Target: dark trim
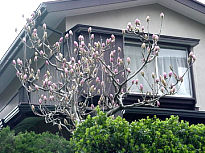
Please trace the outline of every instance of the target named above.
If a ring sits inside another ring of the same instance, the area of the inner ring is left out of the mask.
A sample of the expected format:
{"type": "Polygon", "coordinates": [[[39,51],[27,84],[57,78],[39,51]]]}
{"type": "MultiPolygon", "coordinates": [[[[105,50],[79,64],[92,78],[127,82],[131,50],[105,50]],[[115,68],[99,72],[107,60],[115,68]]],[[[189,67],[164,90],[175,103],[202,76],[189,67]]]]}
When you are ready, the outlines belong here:
{"type": "Polygon", "coordinates": [[[177,116],[179,116],[179,119],[182,120],[189,121],[190,124],[197,124],[201,123],[205,124],[205,111],[186,110],[180,109],[174,109],[158,108],[140,107],[136,107],[134,108],[126,109],[125,111],[125,115],[124,113],[123,118],[127,119],[129,121],[138,120],[143,118],[147,118],[147,116],[152,117],[156,115],[159,118],[163,120],[164,120],[172,115],[177,116]]]}
{"type": "MultiPolygon", "coordinates": [[[[45,6],[46,5],[48,12],[56,12],[68,10],[81,9],[83,8],[94,7],[106,5],[121,3],[136,1],[137,0],[111,0],[113,1],[107,0],[65,0],[61,1],[58,1],[44,2],[45,6]]],[[[205,14],[205,5],[195,0],[174,0],[179,3],[195,10],[201,13],[205,14]]],[[[154,0],[153,3],[156,3],[154,0]]],[[[160,2],[156,2],[159,3],[160,5],[160,2]]]]}
{"type": "MultiPolygon", "coordinates": [[[[163,44],[162,45],[166,43],[166,45],[169,44],[177,46],[178,45],[188,48],[186,47],[193,47],[199,44],[200,40],[200,39],[189,38],[181,37],[169,36],[165,35],[161,35],[160,38],[159,44],[163,44]]],[[[91,27],[92,27],[92,31],[93,33],[112,34],[119,36],[122,36],[122,30],[117,29],[109,28],[94,26],[79,24],[70,29],[76,32],[87,32],[88,28],[91,27]]],[[[132,40],[130,41],[136,40],[140,41],[140,38],[138,37],[134,34],[128,34],[128,32],[125,36],[125,40],[132,40]]],[[[67,33],[70,31],[68,30],[66,33],[67,33]]],[[[151,36],[150,37],[151,39],[151,36]]]]}
{"type": "Polygon", "coordinates": [[[174,0],[177,2],[186,6],[199,12],[205,14],[205,5],[200,2],[196,0],[174,0]]]}
{"type": "Polygon", "coordinates": [[[137,0],[64,0],[62,1],[44,2],[45,6],[46,5],[48,12],[56,12],[68,10],[81,9],[83,8],[94,7],[105,5],[115,4],[117,3],[121,3],[135,1],[137,0]]]}
{"type": "MultiPolygon", "coordinates": [[[[200,39],[189,38],[181,37],[172,36],[164,35],[160,35],[160,38],[158,43],[162,45],[165,45],[166,43],[166,47],[168,45],[172,45],[176,46],[180,45],[182,47],[186,47],[186,48],[191,46],[192,47],[193,47],[199,44],[200,40],[200,39]]],[[[128,41],[140,41],[140,38],[135,35],[136,34],[131,34],[127,33],[126,35],[125,33],[125,40],[128,41]]],[[[150,40],[152,35],[151,33],[150,40]]]]}

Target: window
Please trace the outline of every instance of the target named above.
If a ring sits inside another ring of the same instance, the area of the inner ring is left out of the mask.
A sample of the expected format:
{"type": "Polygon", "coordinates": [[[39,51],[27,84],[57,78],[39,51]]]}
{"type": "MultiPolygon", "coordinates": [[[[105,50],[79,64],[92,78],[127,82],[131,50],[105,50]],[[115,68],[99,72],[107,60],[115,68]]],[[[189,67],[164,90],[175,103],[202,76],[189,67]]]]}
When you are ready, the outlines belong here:
{"type": "MultiPolygon", "coordinates": [[[[149,87],[153,84],[152,73],[153,72],[155,73],[157,78],[165,72],[168,74],[170,71],[170,66],[172,66],[174,71],[177,75],[182,76],[186,70],[188,66],[187,62],[188,52],[187,48],[185,47],[177,47],[162,45],[160,45],[161,48],[158,56],[151,63],[147,64],[143,71],[145,73],[145,77],[142,77],[140,73],[133,79],[138,79],[139,83],[143,84],[144,88],[144,92],[151,91],[151,87],[149,87]]],[[[127,56],[131,58],[131,63],[129,66],[133,72],[139,68],[141,66],[142,62],[141,48],[139,44],[135,44],[130,42],[126,42],[124,48],[124,56],[126,60],[127,56]]],[[[173,96],[184,97],[192,97],[192,91],[191,78],[190,71],[188,71],[184,77],[182,83],[177,85],[175,89],[179,92],[173,96]]],[[[133,93],[139,93],[139,88],[135,85],[131,87],[130,92],[133,93]]],[[[172,76],[170,80],[170,84],[171,82],[175,83],[176,81],[173,76],[172,76]]],[[[129,88],[132,82],[132,81],[128,81],[128,86],[129,88]]]]}

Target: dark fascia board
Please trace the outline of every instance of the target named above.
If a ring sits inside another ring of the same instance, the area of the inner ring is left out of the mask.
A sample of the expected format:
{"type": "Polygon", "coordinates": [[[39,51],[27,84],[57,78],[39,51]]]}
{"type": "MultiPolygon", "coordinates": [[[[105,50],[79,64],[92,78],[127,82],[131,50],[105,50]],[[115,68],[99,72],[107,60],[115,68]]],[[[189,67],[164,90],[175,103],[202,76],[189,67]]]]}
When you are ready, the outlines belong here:
{"type": "Polygon", "coordinates": [[[176,115],[180,117],[194,118],[201,119],[205,119],[205,111],[186,110],[180,109],[173,109],[159,108],[143,107],[135,107],[133,108],[125,109],[125,113],[137,114],[154,115],[160,115],[165,116],[176,115]]]}
{"type": "Polygon", "coordinates": [[[196,0],[174,0],[177,1],[179,3],[184,5],[197,11],[201,13],[205,14],[205,5],[202,3],[196,0]]]}
{"type": "Polygon", "coordinates": [[[135,1],[137,0],[62,0],[64,1],[60,0],[62,1],[54,1],[44,2],[45,6],[46,5],[48,13],[49,12],[56,12],[68,10],[78,9],[83,8],[94,7],[104,5],[108,5],[118,3],[128,2],[135,1]]]}
{"type": "MultiPolygon", "coordinates": [[[[158,42],[162,43],[177,44],[178,44],[186,46],[194,47],[194,46],[198,45],[200,40],[198,39],[189,38],[179,37],[163,35],[160,36],[160,41],[158,42]]],[[[120,36],[122,36],[122,30],[117,29],[109,28],[94,26],[85,25],[81,24],[77,24],[77,25],[70,29],[73,30],[75,32],[86,32],[90,26],[91,28],[92,26],[92,32],[108,34],[112,34],[120,36]]],[[[134,34],[126,34],[125,37],[125,39],[140,39],[134,34]]],[[[69,29],[68,31],[65,33],[68,33],[69,29]]]]}
{"type": "MultiPolygon", "coordinates": [[[[183,118],[188,118],[192,120],[199,119],[205,119],[205,111],[186,110],[180,109],[170,109],[162,108],[144,107],[132,107],[134,108],[129,108],[125,109],[125,113],[128,114],[133,114],[138,115],[136,114],[143,115],[149,115],[164,116],[166,117],[172,115],[176,115],[183,118]]],[[[8,120],[7,118],[5,123],[2,123],[3,120],[1,120],[0,121],[0,129],[4,126],[2,125],[6,126],[9,125],[14,126],[18,124],[20,122],[25,118],[28,117],[35,116],[31,109],[31,105],[29,104],[21,104],[17,107],[18,111],[14,110],[14,111],[9,113],[11,114],[8,120]]],[[[55,107],[51,106],[46,106],[50,109],[52,109],[55,107]]],[[[36,104],[35,106],[36,110],[38,110],[38,106],[36,104]]],[[[4,120],[5,121],[5,118],[4,120]]]]}
{"type": "MultiPolygon", "coordinates": [[[[119,3],[129,2],[136,1],[136,0],[101,0],[62,0],[64,1],[60,0],[62,1],[54,1],[44,2],[45,6],[46,5],[48,12],[55,12],[69,10],[84,8],[89,7],[94,7],[104,5],[108,5],[112,4],[119,3]]],[[[201,13],[205,14],[205,5],[195,0],[174,0],[177,2],[195,10],[201,13]]],[[[160,0],[158,3],[160,4],[160,0]]],[[[153,2],[155,2],[154,0],[153,2]]]]}

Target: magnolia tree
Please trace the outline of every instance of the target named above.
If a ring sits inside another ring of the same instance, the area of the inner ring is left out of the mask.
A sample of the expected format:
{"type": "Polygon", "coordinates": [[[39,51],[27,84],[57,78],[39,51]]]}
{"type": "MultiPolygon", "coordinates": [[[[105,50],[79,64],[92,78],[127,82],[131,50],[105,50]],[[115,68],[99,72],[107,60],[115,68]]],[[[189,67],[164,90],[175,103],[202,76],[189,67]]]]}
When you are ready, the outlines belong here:
{"type": "Polygon", "coordinates": [[[17,72],[17,76],[22,84],[28,92],[36,92],[39,98],[39,104],[38,109],[32,105],[32,109],[34,113],[45,118],[46,122],[58,125],[59,129],[65,128],[69,131],[75,130],[76,125],[84,120],[87,115],[94,112],[96,105],[108,115],[112,115],[119,111],[138,106],[147,106],[158,107],[160,104],[159,99],[164,96],[176,94],[185,74],[195,61],[195,55],[191,52],[188,58],[188,68],[182,76],[178,76],[174,69],[170,66],[170,73],[158,75],[154,72],[150,74],[153,79],[149,82],[146,78],[143,68],[149,65],[160,53],[160,48],[158,45],[164,17],[164,13],[160,13],[161,23],[158,34],[149,34],[150,16],[146,18],[147,27],[146,32],[139,19],[135,19],[135,25],[128,23],[126,30],[122,30],[123,35],[130,33],[135,34],[141,41],[141,55],[142,53],[141,65],[136,69],[130,69],[131,57],[123,58],[122,49],[115,45],[115,36],[113,35],[105,40],[96,40],[95,36],[92,32],[92,27],[88,28],[88,40],[83,35],[79,35],[78,40],[74,40],[72,31],[71,30],[53,44],[50,44],[48,37],[46,24],[43,24],[41,32],[37,31],[36,27],[35,20],[41,13],[32,14],[32,18],[27,20],[25,28],[25,36],[22,40],[25,46],[25,51],[33,52],[34,56],[30,59],[22,59],[13,60],[13,64],[17,72]],[[133,104],[123,105],[123,99],[133,86],[137,87],[142,96],[142,98],[136,100],[133,104]],[[149,85],[149,89],[145,89],[142,82],[135,78],[139,74],[149,85]],[[42,71],[38,65],[43,62],[45,71],[42,71]],[[48,103],[54,106],[54,109],[48,109],[48,103]],[[54,77],[51,70],[58,74],[58,77],[54,77]],[[97,105],[93,102],[94,97],[97,97],[97,105]],[[108,59],[105,55],[109,55],[108,59]]]}

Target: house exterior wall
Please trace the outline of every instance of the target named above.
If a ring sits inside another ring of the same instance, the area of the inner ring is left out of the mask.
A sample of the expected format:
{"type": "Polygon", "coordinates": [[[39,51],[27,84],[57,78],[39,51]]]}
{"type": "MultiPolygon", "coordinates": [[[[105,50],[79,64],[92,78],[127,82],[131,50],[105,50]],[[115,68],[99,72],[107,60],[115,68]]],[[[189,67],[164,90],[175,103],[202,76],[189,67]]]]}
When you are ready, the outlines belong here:
{"type": "Polygon", "coordinates": [[[84,24],[103,27],[118,29],[122,29],[126,28],[127,23],[130,22],[134,23],[135,19],[138,18],[141,20],[143,25],[146,25],[145,20],[146,16],[151,16],[150,33],[158,33],[159,31],[160,21],[159,14],[164,11],[165,17],[163,25],[162,35],[167,35],[171,36],[191,38],[200,39],[200,43],[193,49],[197,57],[197,61],[194,65],[194,71],[195,85],[197,102],[197,106],[199,106],[201,110],[205,110],[205,102],[203,101],[205,98],[205,81],[204,79],[205,67],[203,67],[203,61],[205,57],[204,49],[205,47],[205,25],[201,24],[200,23],[189,18],[179,14],[169,9],[157,4],[152,5],[140,6],[124,9],[114,10],[112,11],[95,13],[76,16],[66,17],[66,30],[70,29],[77,24],[84,24]]]}

